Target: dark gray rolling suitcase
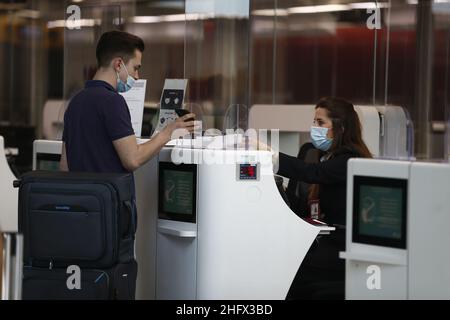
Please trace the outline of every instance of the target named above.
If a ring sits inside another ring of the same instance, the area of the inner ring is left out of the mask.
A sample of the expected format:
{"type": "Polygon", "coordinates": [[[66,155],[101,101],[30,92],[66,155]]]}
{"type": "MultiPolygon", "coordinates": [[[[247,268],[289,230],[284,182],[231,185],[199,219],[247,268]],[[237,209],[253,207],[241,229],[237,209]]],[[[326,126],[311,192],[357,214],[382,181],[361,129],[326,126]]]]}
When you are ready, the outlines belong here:
{"type": "Polygon", "coordinates": [[[133,203],[133,180],[131,174],[114,174],[35,171],[25,174],[15,184],[19,189],[19,228],[24,237],[23,299],[133,299],[137,269],[137,265],[134,259],[134,242],[136,227],[136,216],[133,203]],[[79,285],[71,286],[71,281],[79,285]],[[80,272],[71,272],[74,268],[80,272]]]}

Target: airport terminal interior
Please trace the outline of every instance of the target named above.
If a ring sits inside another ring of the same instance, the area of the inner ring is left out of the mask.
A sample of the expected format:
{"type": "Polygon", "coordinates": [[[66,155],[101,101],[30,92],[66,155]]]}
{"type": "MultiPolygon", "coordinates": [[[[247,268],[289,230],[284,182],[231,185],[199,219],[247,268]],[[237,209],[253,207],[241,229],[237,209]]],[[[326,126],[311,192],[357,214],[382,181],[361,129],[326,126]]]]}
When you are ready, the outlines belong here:
{"type": "Polygon", "coordinates": [[[375,300],[450,299],[450,233],[446,229],[450,222],[450,0],[60,0],[0,0],[0,267],[1,300],[42,299],[230,300],[375,300]],[[109,235],[96,236],[94,229],[110,222],[98,212],[74,208],[87,198],[93,183],[72,192],[60,169],[63,147],[64,115],[71,101],[97,73],[96,47],[102,34],[116,30],[140,37],[145,45],[137,81],[123,96],[127,104],[138,146],[147,144],[181,115],[175,110],[182,109],[195,113],[201,131],[173,138],[161,148],[160,152],[133,172],[132,183],[136,229],[131,246],[138,269],[124,290],[119,278],[132,274],[106,264],[107,253],[97,253],[96,248],[108,248],[109,235]],[[344,138],[356,130],[329,110],[337,100],[352,104],[363,142],[344,138]],[[331,119],[334,138],[322,137],[332,145],[326,149],[317,143],[319,110],[331,119]],[[330,163],[340,157],[348,140],[351,146],[365,146],[341,163],[340,179],[330,163]],[[50,188],[36,191],[52,179],[68,189],[52,202],[50,188]],[[79,265],[75,258],[61,259],[82,252],[81,246],[92,248],[79,265]],[[63,232],[61,206],[70,209],[67,231],[63,232]],[[270,147],[251,148],[254,137],[270,147]],[[101,266],[92,265],[94,254],[101,266]],[[39,228],[50,230],[44,238],[39,228]],[[343,218],[333,220],[331,212],[343,218]],[[74,275],[74,286],[67,285],[74,275]]]}

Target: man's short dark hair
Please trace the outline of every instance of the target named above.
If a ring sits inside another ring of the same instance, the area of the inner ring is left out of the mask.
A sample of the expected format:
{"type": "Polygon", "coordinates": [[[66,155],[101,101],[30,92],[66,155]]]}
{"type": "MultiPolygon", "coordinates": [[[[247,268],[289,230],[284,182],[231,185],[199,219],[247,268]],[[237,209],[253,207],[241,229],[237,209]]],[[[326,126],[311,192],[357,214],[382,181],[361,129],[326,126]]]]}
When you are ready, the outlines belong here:
{"type": "Polygon", "coordinates": [[[97,44],[96,53],[97,62],[99,67],[107,67],[110,63],[113,58],[118,57],[122,57],[126,64],[130,59],[134,57],[136,49],[142,52],[144,51],[144,43],[142,39],[136,36],[126,32],[120,31],[110,31],[102,34],[97,44]]]}

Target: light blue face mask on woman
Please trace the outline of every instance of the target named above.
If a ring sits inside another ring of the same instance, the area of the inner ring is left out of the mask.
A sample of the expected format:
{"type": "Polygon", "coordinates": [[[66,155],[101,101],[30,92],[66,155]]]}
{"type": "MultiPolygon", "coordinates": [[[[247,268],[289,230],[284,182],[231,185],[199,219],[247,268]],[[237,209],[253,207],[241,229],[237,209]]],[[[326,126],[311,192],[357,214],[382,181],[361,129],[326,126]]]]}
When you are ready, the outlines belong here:
{"type": "Polygon", "coordinates": [[[333,139],[327,138],[328,128],[320,127],[316,127],[312,126],[311,129],[310,134],[312,141],[313,145],[318,149],[322,151],[328,151],[332,145],[333,139]]]}
{"type": "Polygon", "coordinates": [[[126,83],[120,79],[119,74],[120,73],[116,72],[117,76],[117,91],[122,93],[125,92],[129,91],[135,83],[136,80],[132,77],[130,76],[126,67],[122,62],[122,65],[125,69],[127,73],[127,81],[126,83]]]}

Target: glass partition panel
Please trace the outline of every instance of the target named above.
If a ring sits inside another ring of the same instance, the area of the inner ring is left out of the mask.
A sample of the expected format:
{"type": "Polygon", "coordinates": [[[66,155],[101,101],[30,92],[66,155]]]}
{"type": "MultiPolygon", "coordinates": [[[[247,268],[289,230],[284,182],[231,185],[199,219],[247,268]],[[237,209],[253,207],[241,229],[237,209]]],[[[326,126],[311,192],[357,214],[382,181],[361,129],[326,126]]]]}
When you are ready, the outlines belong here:
{"type": "MultiPolygon", "coordinates": [[[[252,1],[251,82],[251,105],[259,104],[290,105],[314,105],[323,96],[338,96],[348,99],[355,105],[375,105],[375,99],[377,72],[377,52],[383,52],[385,39],[382,35],[383,22],[382,16],[387,7],[386,3],[372,1],[366,2],[344,1],[271,0],[273,1],[252,1]],[[267,65],[272,58],[271,67],[267,65]]],[[[290,132],[280,132],[280,136],[295,134],[290,132]]],[[[309,139],[308,131],[300,135],[309,139]]],[[[299,143],[305,142],[304,137],[299,143]]]]}
{"type": "Polygon", "coordinates": [[[449,51],[450,3],[446,1],[397,1],[391,0],[389,4],[390,8],[385,17],[387,33],[387,46],[384,59],[386,64],[378,69],[380,75],[384,72],[384,90],[380,87],[377,101],[381,103],[384,95],[384,104],[402,106],[410,113],[414,129],[414,154],[416,158],[427,160],[442,160],[448,158],[447,145],[445,140],[446,132],[446,122],[448,118],[448,91],[449,51]]]}
{"type": "Polygon", "coordinates": [[[450,1],[433,1],[431,10],[432,14],[433,38],[434,46],[433,44],[432,64],[431,71],[432,69],[431,107],[431,129],[432,135],[430,139],[431,143],[431,158],[444,159],[448,161],[449,150],[447,140],[450,132],[446,126],[450,117],[449,109],[450,97],[449,93],[450,91],[449,75],[450,69],[450,1]]]}
{"type": "Polygon", "coordinates": [[[275,103],[288,104],[313,104],[320,98],[324,96],[342,96],[356,104],[367,104],[372,102],[373,88],[374,40],[378,29],[368,28],[368,20],[370,16],[366,9],[375,9],[375,2],[358,3],[347,1],[305,1],[277,0],[277,14],[276,51],[275,64],[277,69],[275,87],[275,103]]]}
{"type": "Polygon", "coordinates": [[[145,50],[142,57],[142,67],[140,70],[140,77],[147,80],[146,94],[143,119],[142,136],[147,137],[151,136],[157,125],[159,105],[165,79],[180,79],[184,78],[184,64],[186,29],[185,12],[185,0],[161,1],[154,0],[146,1],[136,1],[134,9],[127,16],[123,18],[123,29],[142,38],[145,44],[145,50]]]}
{"type": "Polygon", "coordinates": [[[201,105],[204,113],[203,117],[204,127],[223,129],[224,115],[229,105],[240,104],[248,105],[249,93],[249,0],[186,0],[186,35],[185,44],[184,77],[189,79],[187,101],[201,105]]]}
{"type": "MultiPolygon", "coordinates": [[[[76,92],[84,87],[85,81],[92,79],[97,69],[97,65],[95,51],[97,42],[102,33],[119,28],[119,21],[121,21],[121,12],[124,8],[119,5],[109,4],[103,5],[97,4],[93,5],[86,1],[79,4],[73,7],[73,14],[75,14],[78,6],[81,19],[72,21],[69,16],[65,24],[64,33],[64,92],[63,96],[65,100],[69,100],[76,92]]],[[[71,2],[66,2],[69,11],[71,2]]]]}

